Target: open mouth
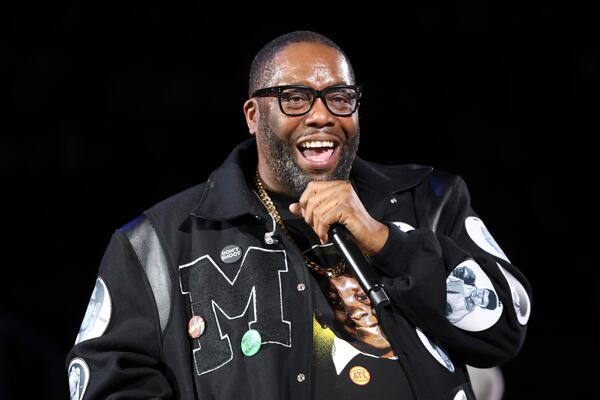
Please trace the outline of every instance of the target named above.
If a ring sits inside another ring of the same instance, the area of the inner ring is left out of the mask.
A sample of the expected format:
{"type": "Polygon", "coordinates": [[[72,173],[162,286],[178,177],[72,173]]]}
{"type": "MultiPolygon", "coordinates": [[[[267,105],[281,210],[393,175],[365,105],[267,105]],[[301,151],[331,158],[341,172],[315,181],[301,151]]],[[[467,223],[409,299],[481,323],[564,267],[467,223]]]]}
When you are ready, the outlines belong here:
{"type": "Polygon", "coordinates": [[[358,331],[367,332],[370,334],[377,335],[381,335],[378,325],[374,325],[372,326],[359,326],[355,329],[358,331]]]}
{"type": "Polygon", "coordinates": [[[306,140],[299,144],[297,148],[302,155],[307,166],[313,169],[328,169],[334,166],[337,159],[337,150],[339,146],[337,142],[326,140],[306,140]]]}

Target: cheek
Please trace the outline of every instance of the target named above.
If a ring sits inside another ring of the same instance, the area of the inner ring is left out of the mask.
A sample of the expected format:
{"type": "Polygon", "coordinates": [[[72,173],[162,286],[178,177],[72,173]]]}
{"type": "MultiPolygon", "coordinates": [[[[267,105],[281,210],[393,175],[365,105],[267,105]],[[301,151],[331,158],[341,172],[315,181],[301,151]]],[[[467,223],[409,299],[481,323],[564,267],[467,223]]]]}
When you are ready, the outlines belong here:
{"type": "Polygon", "coordinates": [[[265,115],[264,120],[266,127],[270,129],[278,138],[284,141],[288,141],[292,137],[294,132],[297,128],[298,122],[292,118],[287,117],[281,113],[279,109],[277,104],[275,104],[269,113],[265,115]]]}
{"type": "Polygon", "coordinates": [[[356,136],[358,129],[358,120],[356,116],[351,117],[353,118],[348,118],[348,119],[341,122],[341,126],[348,136],[348,137],[352,137],[356,136]]]}
{"type": "Polygon", "coordinates": [[[347,318],[347,316],[346,311],[336,307],[334,311],[336,319],[343,321],[347,318]]]}

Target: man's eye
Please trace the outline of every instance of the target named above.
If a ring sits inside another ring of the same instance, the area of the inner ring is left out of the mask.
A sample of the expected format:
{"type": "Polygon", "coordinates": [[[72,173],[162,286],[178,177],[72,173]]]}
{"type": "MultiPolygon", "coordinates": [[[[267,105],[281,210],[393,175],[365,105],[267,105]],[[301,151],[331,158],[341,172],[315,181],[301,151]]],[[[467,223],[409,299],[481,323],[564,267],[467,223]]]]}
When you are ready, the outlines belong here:
{"type": "Polygon", "coordinates": [[[348,96],[342,95],[337,95],[331,98],[330,97],[330,101],[337,103],[349,103],[353,100],[348,96]]]}
{"type": "Polygon", "coordinates": [[[302,93],[284,93],[282,96],[282,100],[286,102],[304,102],[308,101],[308,96],[302,93]]]}
{"type": "Polygon", "coordinates": [[[331,305],[336,308],[341,310],[345,310],[344,309],[342,302],[337,298],[330,297],[329,300],[331,305]]]}
{"type": "Polygon", "coordinates": [[[356,298],[359,301],[364,304],[370,304],[370,300],[368,296],[365,294],[360,294],[362,295],[357,295],[356,298]]]}

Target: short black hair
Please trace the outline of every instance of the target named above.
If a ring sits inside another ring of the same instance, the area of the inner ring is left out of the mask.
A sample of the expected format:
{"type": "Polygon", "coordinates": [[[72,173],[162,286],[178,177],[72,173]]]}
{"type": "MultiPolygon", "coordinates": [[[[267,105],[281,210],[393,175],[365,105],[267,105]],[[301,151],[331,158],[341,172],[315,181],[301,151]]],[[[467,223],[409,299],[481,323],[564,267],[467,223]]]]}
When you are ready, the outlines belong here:
{"type": "Polygon", "coordinates": [[[258,89],[264,87],[265,83],[272,72],[272,62],[275,56],[282,50],[289,45],[295,43],[319,43],[337,50],[347,61],[352,81],[354,84],[355,78],[353,68],[347,56],[338,45],[328,38],[318,33],[311,31],[294,31],[280,36],[274,39],[261,48],[256,55],[250,67],[248,91],[249,97],[258,89]]]}
{"type": "Polygon", "coordinates": [[[488,291],[488,303],[486,307],[484,308],[488,309],[493,310],[497,307],[497,304],[498,302],[496,293],[492,290],[491,289],[487,289],[488,291]]]}

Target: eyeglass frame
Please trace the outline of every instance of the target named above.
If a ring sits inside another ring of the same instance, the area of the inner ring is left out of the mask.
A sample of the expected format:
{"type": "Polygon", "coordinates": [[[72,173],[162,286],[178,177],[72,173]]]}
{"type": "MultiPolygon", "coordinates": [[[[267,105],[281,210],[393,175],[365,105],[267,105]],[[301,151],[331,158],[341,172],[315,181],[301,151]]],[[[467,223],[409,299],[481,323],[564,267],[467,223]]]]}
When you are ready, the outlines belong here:
{"type": "Polygon", "coordinates": [[[359,106],[362,93],[362,86],[358,85],[335,85],[329,86],[321,90],[315,89],[309,86],[301,85],[284,85],[280,86],[277,86],[258,89],[252,93],[251,98],[256,97],[277,97],[280,110],[284,115],[291,116],[302,116],[307,114],[312,110],[317,98],[320,98],[328,111],[335,116],[346,117],[350,116],[356,112],[359,106]],[[311,104],[307,111],[299,114],[290,114],[284,111],[282,106],[281,97],[283,90],[290,89],[295,89],[307,89],[313,96],[311,104]],[[355,108],[348,114],[341,114],[333,112],[329,107],[324,96],[326,93],[337,88],[346,88],[355,90],[357,94],[355,108]]]}

